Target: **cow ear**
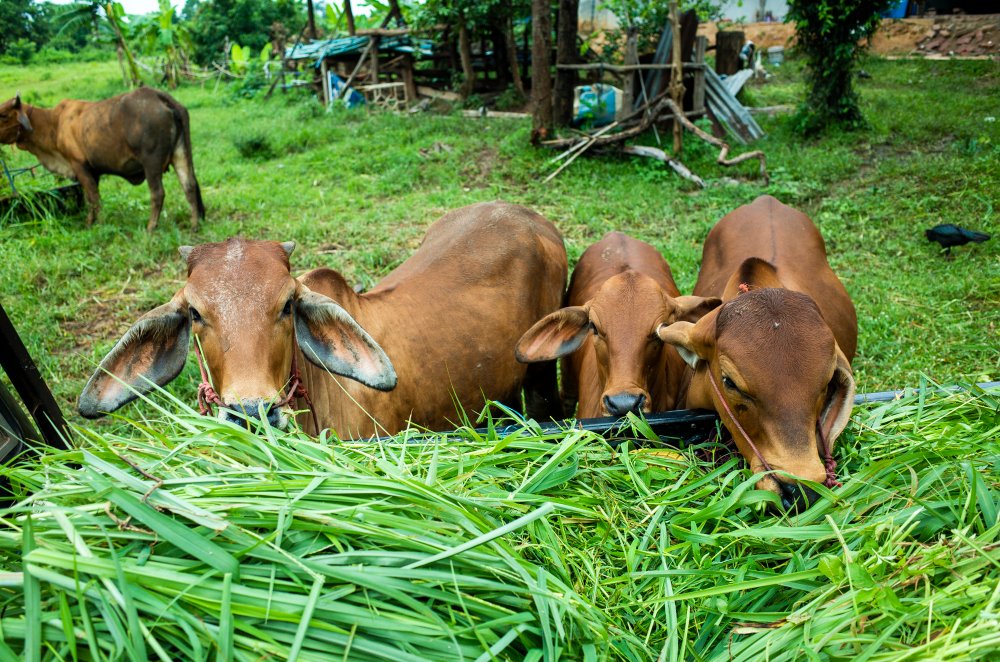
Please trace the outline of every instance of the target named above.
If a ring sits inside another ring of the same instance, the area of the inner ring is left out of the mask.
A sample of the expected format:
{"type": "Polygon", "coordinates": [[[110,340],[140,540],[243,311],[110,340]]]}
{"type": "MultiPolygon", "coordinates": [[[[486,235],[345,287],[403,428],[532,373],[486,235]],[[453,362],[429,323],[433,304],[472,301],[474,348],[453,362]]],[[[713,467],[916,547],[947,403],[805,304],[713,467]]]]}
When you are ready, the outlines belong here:
{"type": "Polygon", "coordinates": [[[853,407],[855,395],[855,383],[851,366],[842,350],[837,345],[835,349],[837,365],[827,389],[826,400],[820,418],[820,426],[829,448],[832,453],[834,442],[844,429],[849,421],[853,407]]]}
{"type": "Polygon", "coordinates": [[[23,109],[23,107],[19,93],[17,93],[14,101],[13,108],[17,110],[17,117],[19,122],[24,129],[25,130],[31,132],[33,129],[29,118],[23,109]]]}
{"type": "Polygon", "coordinates": [[[550,314],[540,320],[522,335],[515,348],[515,356],[520,363],[532,363],[553,360],[567,355],[578,349],[592,329],[587,310],[583,307],[575,306],[561,309],[550,314]]]}
{"type": "Polygon", "coordinates": [[[669,321],[670,323],[678,321],[697,322],[705,315],[721,305],[722,299],[715,297],[681,296],[673,299],[674,305],[673,313],[669,321]]]}
{"type": "Polygon", "coordinates": [[[377,390],[388,391],[396,387],[397,379],[395,371],[387,355],[371,336],[341,307],[329,298],[302,288],[295,307],[295,330],[297,341],[304,354],[310,361],[332,373],[352,379],[377,390]]]}
{"type": "Polygon", "coordinates": [[[187,305],[179,296],[171,301],[145,314],[130,328],[103,360],[81,393],[78,404],[79,413],[86,418],[96,418],[116,410],[157,386],[162,386],[173,380],[182,370],[187,356],[190,327],[187,305]]]}
{"type": "Polygon", "coordinates": [[[675,346],[680,355],[688,365],[695,369],[699,360],[709,360],[714,352],[714,344],[716,309],[705,315],[696,323],[684,321],[679,321],[672,324],[661,324],[657,329],[657,335],[665,343],[675,346]]]}

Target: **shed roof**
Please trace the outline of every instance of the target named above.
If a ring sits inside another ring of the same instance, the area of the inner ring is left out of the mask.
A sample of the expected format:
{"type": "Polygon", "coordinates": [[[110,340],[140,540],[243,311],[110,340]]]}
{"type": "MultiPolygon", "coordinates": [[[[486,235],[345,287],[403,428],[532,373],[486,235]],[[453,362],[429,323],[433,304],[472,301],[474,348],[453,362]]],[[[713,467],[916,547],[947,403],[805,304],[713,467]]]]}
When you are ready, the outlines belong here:
{"type": "MultiPolygon", "coordinates": [[[[350,36],[340,38],[324,40],[318,40],[307,43],[300,43],[286,49],[285,58],[291,60],[302,60],[311,59],[315,61],[313,66],[318,66],[324,58],[356,54],[360,54],[367,45],[370,37],[366,36],[350,36]]],[[[433,41],[428,39],[416,39],[404,34],[405,36],[381,37],[378,45],[379,51],[390,51],[428,56],[432,55],[433,41]]]]}

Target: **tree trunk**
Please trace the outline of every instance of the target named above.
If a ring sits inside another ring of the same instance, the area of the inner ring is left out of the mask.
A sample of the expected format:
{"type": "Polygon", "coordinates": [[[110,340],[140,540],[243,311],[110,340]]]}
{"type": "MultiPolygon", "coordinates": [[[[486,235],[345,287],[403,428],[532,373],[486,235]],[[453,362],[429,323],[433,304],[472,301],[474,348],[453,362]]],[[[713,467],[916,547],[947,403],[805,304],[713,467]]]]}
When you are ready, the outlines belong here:
{"type": "Polygon", "coordinates": [[[551,8],[549,0],[532,0],[532,92],[533,114],[532,142],[535,143],[548,137],[551,132],[553,121],[552,92],[552,78],[550,68],[551,38],[551,8]]]}
{"type": "MultiPolygon", "coordinates": [[[[559,0],[557,36],[557,53],[556,60],[557,64],[574,64],[577,60],[577,45],[579,0],[559,0]]],[[[574,88],[578,79],[577,71],[557,69],[556,76],[554,98],[554,120],[557,125],[562,126],[569,125],[572,119],[574,88]]]]}
{"type": "Polygon", "coordinates": [[[504,30],[504,39],[506,46],[509,65],[514,88],[523,98],[527,97],[521,75],[518,60],[516,40],[514,35],[512,17],[508,15],[504,30]]]}
{"type": "Polygon", "coordinates": [[[473,93],[475,82],[475,73],[473,67],[472,60],[471,45],[467,26],[463,17],[459,19],[459,53],[464,79],[463,83],[459,90],[459,93],[463,99],[467,98],[473,93]]]}
{"type": "Polygon", "coordinates": [[[721,75],[730,75],[735,73],[740,70],[739,53],[744,44],[745,36],[744,32],[738,31],[721,31],[717,33],[716,42],[716,72],[721,75]]]}
{"type": "Polygon", "coordinates": [[[346,18],[348,34],[353,37],[356,33],[356,29],[354,17],[351,2],[351,0],[344,0],[344,13],[346,18]]]}
{"type": "Polygon", "coordinates": [[[315,21],[315,10],[313,0],[307,0],[307,11],[308,31],[311,40],[316,40],[318,36],[315,21]]]}

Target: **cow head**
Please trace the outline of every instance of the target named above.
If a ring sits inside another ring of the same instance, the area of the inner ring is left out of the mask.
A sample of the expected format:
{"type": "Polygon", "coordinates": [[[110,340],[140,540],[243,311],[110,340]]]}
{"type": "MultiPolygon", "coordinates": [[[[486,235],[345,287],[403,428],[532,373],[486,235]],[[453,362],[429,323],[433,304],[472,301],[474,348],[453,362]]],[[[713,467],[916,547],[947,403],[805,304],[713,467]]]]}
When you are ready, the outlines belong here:
{"type": "Polygon", "coordinates": [[[396,384],[396,375],[386,354],[343,308],[327,297],[314,293],[290,275],[289,256],[295,244],[231,239],[225,242],[180,248],[188,266],[188,282],[169,302],[147,313],[135,323],[102,362],[80,396],[79,412],[90,419],[115,410],[158,385],[162,386],[176,377],[185,364],[190,335],[199,343],[216,391],[225,403],[218,416],[236,421],[263,413],[272,425],[285,427],[288,411],[271,405],[280,398],[288,382],[295,341],[309,360],[325,369],[380,390],[391,390],[396,384]]]}
{"type": "Polygon", "coordinates": [[[582,305],[564,308],[543,318],[523,335],[516,347],[517,360],[527,363],[551,360],[568,355],[581,347],[588,335],[593,335],[589,351],[593,351],[597,362],[601,395],[601,414],[621,417],[629,412],[650,412],[654,403],[650,393],[652,386],[664,377],[663,343],[656,334],[657,327],[681,320],[694,321],[720,304],[720,299],[690,296],[672,297],[652,277],[630,270],[616,275],[605,281],[594,297],[582,305]]]}
{"type": "Polygon", "coordinates": [[[31,132],[33,128],[19,95],[0,105],[0,144],[11,144],[17,142],[23,132],[31,132]]]}
{"type": "MultiPolygon", "coordinates": [[[[689,407],[717,410],[754,473],[765,470],[760,460],[741,435],[727,411],[735,417],[771,468],[823,484],[826,476],[817,429],[821,430],[830,450],[849,420],[855,388],[851,367],[814,302],[808,295],[781,288],[762,288],[739,295],[694,324],[682,322],[661,326],[657,332],[662,341],[676,346],[685,360],[697,370],[686,400],[689,407]],[[721,403],[710,381],[714,379],[725,404],[721,403]]],[[[779,494],[786,509],[809,504],[818,497],[815,492],[779,474],[762,478],[758,485],[779,494]]]]}

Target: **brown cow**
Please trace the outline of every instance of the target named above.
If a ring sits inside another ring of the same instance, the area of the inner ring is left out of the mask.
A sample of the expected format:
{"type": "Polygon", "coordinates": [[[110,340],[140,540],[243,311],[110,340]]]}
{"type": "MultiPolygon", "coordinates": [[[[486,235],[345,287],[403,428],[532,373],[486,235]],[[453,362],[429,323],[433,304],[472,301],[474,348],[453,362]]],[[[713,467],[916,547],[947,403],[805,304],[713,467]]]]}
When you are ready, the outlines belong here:
{"type": "Polygon", "coordinates": [[[162,177],[168,166],[173,165],[192,211],[192,229],[196,229],[205,211],[194,170],[190,136],[190,124],[187,110],[166,93],[148,88],[141,88],[100,102],[65,100],[52,109],[24,104],[18,96],[0,105],[0,144],[12,144],[35,155],[48,170],[81,183],[88,205],[87,226],[91,225],[100,212],[99,179],[104,174],[117,175],[136,185],[148,180],[151,199],[151,210],[147,231],[155,228],[163,205],[164,193],[162,177]]]}
{"type": "MultiPolygon", "coordinates": [[[[754,472],[767,470],[761,458],[773,469],[823,484],[828,474],[821,456],[832,452],[834,442],[847,424],[853,404],[855,386],[850,363],[856,351],[857,315],[847,292],[828,264],[823,238],[808,216],[766,195],[726,215],[710,232],[704,244],[702,265],[694,292],[703,296],[722,296],[723,305],[694,324],[683,322],[661,327],[658,334],[665,342],[675,345],[694,370],[686,398],[686,407],[717,410],[754,472]],[[746,440],[747,436],[760,452],[759,458],[746,440]]],[[[786,509],[815,501],[817,493],[775,473],[760,480],[760,486],[779,494],[786,509]]]]}
{"type": "Polygon", "coordinates": [[[695,321],[722,302],[716,297],[680,296],[667,262],[653,246],[618,232],[611,232],[585,251],[575,268],[566,299],[566,307],[543,318],[524,334],[516,347],[518,360],[524,362],[546,361],[564,356],[562,372],[564,407],[571,413],[573,399],[579,399],[577,416],[581,418],[667,410],[676,408],[687,367],[673,346],[665,345],[655,333],[659,326],[680,320],[695,321]]]}
{"type": "MultiPolygon", "coordinates": [[[[321,428],[332,428],[343,437],[368,436],[377,432],[396,433],[410,422],[440,430],[456,419],[456,403],[469,412],[482,408],[484,397],[517,405],[523,382],[530,416],[546,416],[546,406],[558,406],[554,363],[526,368],[514,359],[514,344],[533,321],[559,306],[567,275],[567,261],[561,235],[551,222],[527,208],[498,202],[477,204],[452,211],[431,226],[417,251],[366,294],[357,294],[339,273],[322,267],[296,279],[290,275],[288,258],[295,244],[236,239],[181,249],[188,262],[188,281],[170,302],[144,315],[110,352],[83,391],[79,404],[82,415],[92,417],[115,410],[157,384],[162,385],[175,378],[185,363],[190,333],[199,341],[216,389],[226,406],[219,415],[238,421],[241,413],[266,412],[270,423],[281,426],[287,421],[287,408],[272,407],[289,378],[294,352],[321,428]]],[[[300,418],[304,428],[316,434],[310,415],[300,418]]]]}

